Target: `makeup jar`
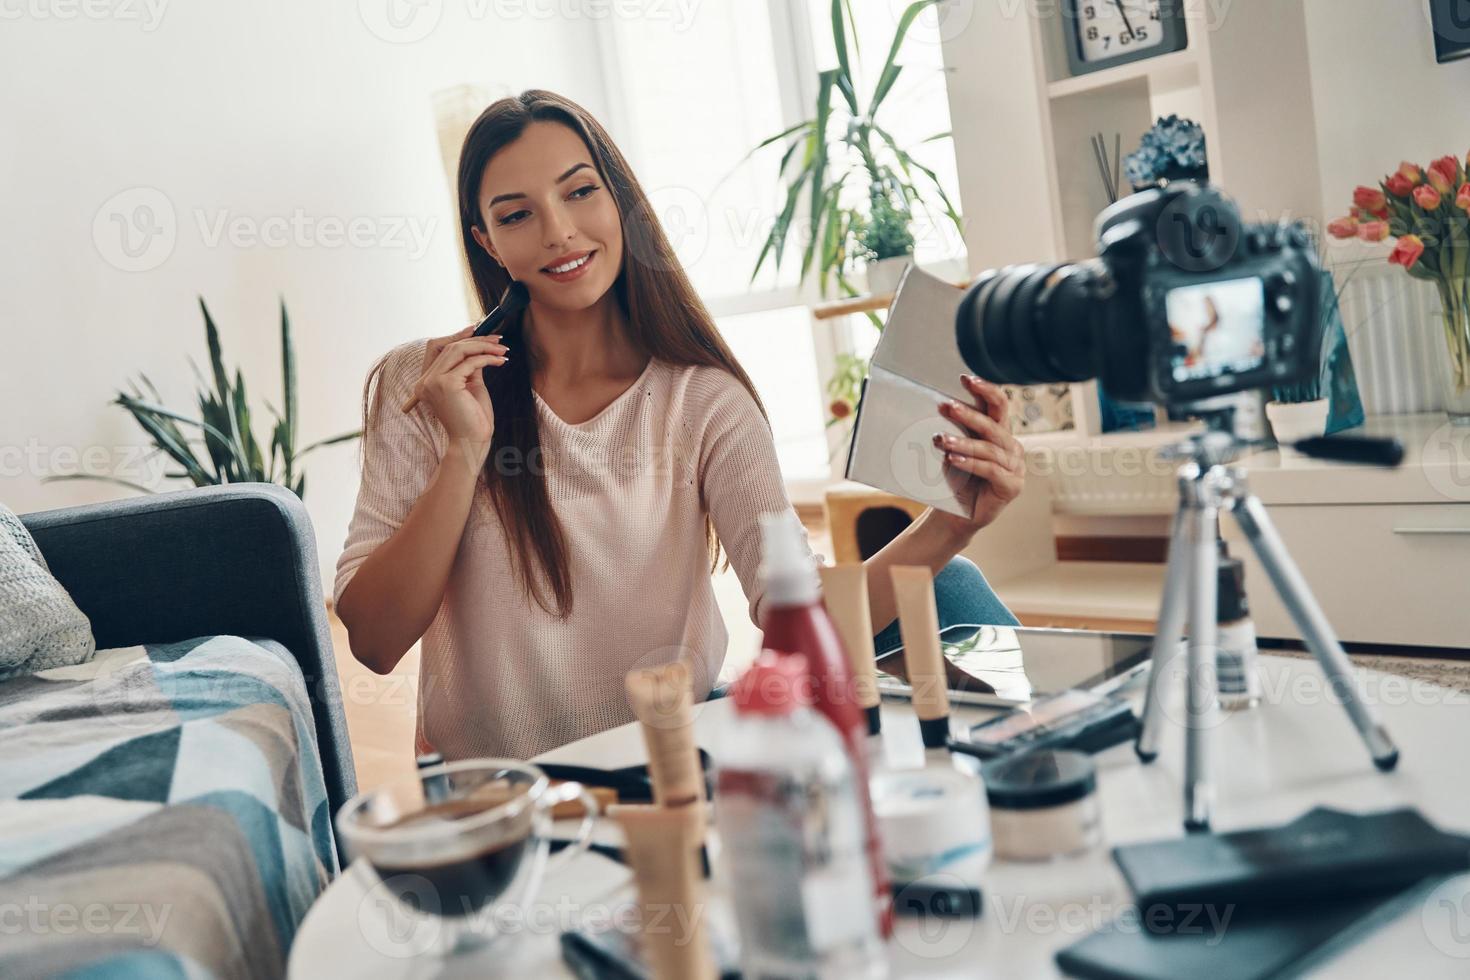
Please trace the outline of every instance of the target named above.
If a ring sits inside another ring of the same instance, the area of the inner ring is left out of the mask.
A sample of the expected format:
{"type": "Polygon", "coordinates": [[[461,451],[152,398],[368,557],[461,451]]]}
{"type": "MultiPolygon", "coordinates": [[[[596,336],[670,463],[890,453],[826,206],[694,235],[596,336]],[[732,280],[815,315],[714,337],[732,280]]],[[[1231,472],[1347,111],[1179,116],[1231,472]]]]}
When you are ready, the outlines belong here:
{"type": "Polygon", "coordinates": [[[1082,752],[1039,750],[1008,757],[986,765],[982,770],[989,802],[995,857],[1013,861],[1043,861],[1084,852],[1098,845],[1102,839],[1101,812],[1096,790],[1096,768],[1091,758],[1082,752]]]}
{"type": "Polygon", "coordinates": [[[984,787],[979,779],[950,767],[928,767],[914,770],[883,770],[874,775],[870,784],[872,804],[878,824],[883,855],[894,883],[910,883],[940,871],[953,875],[967,884],[976,885],[990,861],[992,850],[991,832],[984,787]]]}

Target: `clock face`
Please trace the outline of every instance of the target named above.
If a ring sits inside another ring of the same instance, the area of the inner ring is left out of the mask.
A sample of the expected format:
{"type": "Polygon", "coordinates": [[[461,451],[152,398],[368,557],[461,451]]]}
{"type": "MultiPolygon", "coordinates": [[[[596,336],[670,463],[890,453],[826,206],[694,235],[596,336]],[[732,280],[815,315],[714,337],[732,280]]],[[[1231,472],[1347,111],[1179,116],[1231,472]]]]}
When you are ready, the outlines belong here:
{"type": "Polygon", "coordinates": [[[1079,33],[1083,61],[1089,63],[1106,61],[1138,53],[1162,45],[1165,39],[1161,16],[1161,0],[1077,0],[1076,29],[1079,33]]]}

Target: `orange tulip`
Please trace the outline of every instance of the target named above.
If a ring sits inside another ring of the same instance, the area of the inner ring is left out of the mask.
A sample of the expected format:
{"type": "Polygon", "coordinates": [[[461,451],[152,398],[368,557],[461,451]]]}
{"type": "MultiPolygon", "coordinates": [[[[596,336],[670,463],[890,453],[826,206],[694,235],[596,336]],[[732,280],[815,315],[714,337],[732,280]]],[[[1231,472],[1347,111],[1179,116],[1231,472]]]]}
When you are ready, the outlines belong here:
{"type": "Polygon", "coordinates": [[[1359,228],[1359,221],[1354,216],[1347,216],[1331,222],[1328,226],[1328,231],[1335,239],[1352,239],[1357,237],[1359,228]]]}
{"type": "Polygon", "coordinates": [[[1442,202],[1442,194],[1436,187],[1429,184],[1416,188],[1413,195],[1416,203],[1425,211],[1432,212],[1439,208],[1442,202]]]}

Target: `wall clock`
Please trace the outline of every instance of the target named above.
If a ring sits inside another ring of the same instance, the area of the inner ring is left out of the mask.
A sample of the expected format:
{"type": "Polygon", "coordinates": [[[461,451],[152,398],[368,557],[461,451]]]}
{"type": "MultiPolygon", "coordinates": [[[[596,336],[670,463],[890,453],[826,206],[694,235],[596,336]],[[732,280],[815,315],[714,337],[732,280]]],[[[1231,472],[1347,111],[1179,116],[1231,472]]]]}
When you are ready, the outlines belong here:
{"type": "Polygon", "coordinates": [[[1066,0],[1062,21],[1071,75],[1077,76],[1182,50],[1187,47],[1188,37],[1184,14],[1184,0],[1066,0]]]}
{"type": "Polygon", "coordinates": [[[1431,14],[1435,37],[1437,61],[1442,64],[1470,56],[1470,0],[1431,0],[1431,14]]]}

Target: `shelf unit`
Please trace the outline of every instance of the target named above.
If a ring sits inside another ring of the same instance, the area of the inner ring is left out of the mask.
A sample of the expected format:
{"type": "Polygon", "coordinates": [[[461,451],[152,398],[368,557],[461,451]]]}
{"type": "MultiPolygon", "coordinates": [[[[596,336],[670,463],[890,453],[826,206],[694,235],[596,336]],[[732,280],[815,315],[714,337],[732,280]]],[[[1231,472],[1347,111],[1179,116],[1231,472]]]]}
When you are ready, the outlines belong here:
{"type": "MultiPolygon", "coordinates": [[[[1197,120],[1205,128],[1211,177],[1237,201],[1246,220],[1320,219],[1321,192],[1303,0],[1229,4],[1227,16],[1212,4],[1185,4],[1189,44],[1186,49],[1083,76],[1071,78],[1065,51],[1067,23],[1059,5],[974,4],[968,28],[945,39],[945,58],[961,196],[969,222],[965,238],[972,276],[987,268],[1025,262],[1085,259],[1096,255],[1093,229],[1096,216],[1109,202],[1089,139],[1100,131],[1110,146],[1117,134],[1127,155],[1159,116],[1174,113],[1197,120]]],[[[1083,438],[1101,431],[1095,384],[1074,388],[1074,413],[1083,438]]]]}
{"type": "Polygon", "coordinates": [[[1114,86],[1141,79],[1148,79],[1152,82],[1161,83],[1163,88],[1182,88],[1198,84],[1198,59],[1195,51],[1185,50],[1166,54],[1153,59],[1128,64],[1087,75],[1050,82],[1047,87],[1048,98],[1055,100],[1105,90],[1114,86]]]}
{"type": "Polygon", "coordinates": [[[1061,17],[1026,17],[1037,91],[1050,212],[1058,260],[1095,255],[1093,220],[1108,202],[1088,140],[1093,133],[1121,134],[1125,153],[1132,150],[1157,117],[1173,112],[1195,119],[1205,128],[1211,177],[1237,200],[1248,220],[1318,216],[1321,194],[1303,0],[1231,5],[1227,16],[1215,14],[1208,4],[1186,4],[1189,45],[1185,50],[1076,78],[1070,77],[1064,48],[1066,23],[1061,17]]]}

